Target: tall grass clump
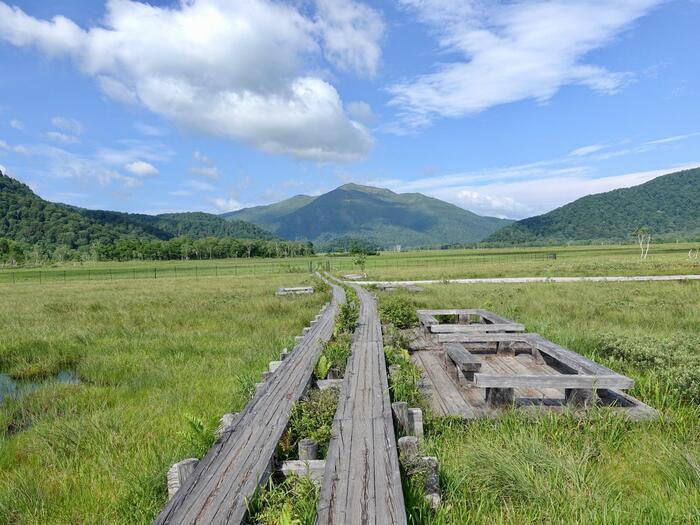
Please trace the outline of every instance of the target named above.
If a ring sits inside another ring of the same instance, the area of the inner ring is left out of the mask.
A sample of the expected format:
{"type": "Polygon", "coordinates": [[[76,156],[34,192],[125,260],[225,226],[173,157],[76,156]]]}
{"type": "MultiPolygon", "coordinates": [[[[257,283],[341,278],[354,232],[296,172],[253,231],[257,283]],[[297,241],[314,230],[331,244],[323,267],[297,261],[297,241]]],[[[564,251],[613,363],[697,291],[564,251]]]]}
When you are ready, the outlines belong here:
{"type": "Polygon", "coordinates": [[[402,295],[396,295],[385,298],[381,303],[380,308],[380,316],[383,324],[390,324],[400,329],[404,329],[413,327],[418,323],[418,319],[415,306],[408,298],[402,295]]]}
{"type": "Polygon", "coordinates": [[[246,523],[252,525],[313,525],[316,517],[316,503],[318,499],[319,488],[311,479],[295,476],[291,476],[278,482],[271,478],[267,485],[260,490],[248,505],[249,515],[246,523]]]}

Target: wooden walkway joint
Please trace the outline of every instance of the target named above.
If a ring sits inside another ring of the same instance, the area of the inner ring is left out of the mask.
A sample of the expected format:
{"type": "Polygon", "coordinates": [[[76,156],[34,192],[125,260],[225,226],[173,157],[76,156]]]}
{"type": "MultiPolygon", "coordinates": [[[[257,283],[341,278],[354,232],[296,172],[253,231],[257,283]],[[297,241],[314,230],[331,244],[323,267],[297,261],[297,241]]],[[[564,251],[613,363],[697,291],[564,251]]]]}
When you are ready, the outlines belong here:
{"type": "Polygon", "coordinates": [[[345,301],[345,293],[342,287],[332,284],[333,294],[332,302],[324,309],[319,319],[297,344],[265,382],[260,385],[254,397],[215,443],[156,519],[154,524],[241,524],[247,515],[247,503],[253,496],[257,488],[266,482],[271,472],[272,460],[278,443],[288,423],[293,405],[302,396],[312,377],[313,370],[319,358],[323,341],[329,340],[333,332],[336,312],[340,303],[345,301]]]}
{"type": "Polygon", "coordinates": [[[360,312],[358,326],[353,339],[352,350],[341,389],[338,408],[335,418],[317,510],[317,524],[351,525],[360,524],[390,525],[407,523],[389,393],[381,330],[375,299],[370,293],[358,286],[354,286],[360,300],[360,312]]]}

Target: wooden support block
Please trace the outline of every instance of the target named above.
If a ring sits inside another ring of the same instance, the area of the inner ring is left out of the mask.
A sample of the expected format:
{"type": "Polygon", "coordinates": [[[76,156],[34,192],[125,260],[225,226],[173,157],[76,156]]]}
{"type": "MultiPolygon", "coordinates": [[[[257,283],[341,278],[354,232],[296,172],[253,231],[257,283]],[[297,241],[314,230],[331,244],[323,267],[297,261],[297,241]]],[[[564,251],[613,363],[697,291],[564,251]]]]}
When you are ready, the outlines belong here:
{"type": "Polygon", "coordinates": [[[398,439],[398,446],[401,456],[402,460],[407,461],[412,461],[417,458],[419,454],[418,439],[414,436],[405,436],[398,439]]]}
{"type": "Polygon", "coordinates": [[[318,485],[320,485],[322,481],[325,469],[326,460],[294,460],[290,461],[286,461],[282,464],[281,471],[286,477],[293,475],[309,478],[318,485]]]}
{"type": "Polygon", "coordinates": [[[303,338],[303,336],[295,336],[295,342],[300,342],[303,338]]]}
{"type": "Polygon", "coordinates": [[[587,408],[595,405],[598,401],[598,396],[595,389],[565,389],[566,404],[575,407],[587,408]]]}
{"type": "Polygon", "coordinates": [[[409,412],[409,408],[407,402],[395,402],[391,404],[392,410],[399,432],[405,434],[411,434],[410,429],[409,412]]]}
{"type": "Polygon", "coordinates": [[[314,460],[318,459],[318,441],[311,439],[303,439],[299,441],[298,448],[298,454],[300,460],[314,460]]]}
{"type": "Polygon", "coordinates": [[[287,348],[284,348],[281,353],[280,356],[280,361],[284,361],[289,355],[289,352],[287,348]]]}
{"type": "Polygon", "coordinates": [[[175,494],[185,482],[188,476],[192,474],[199,462],[198,458],[189,458],[175,464],[168,470],[167,477],[167,486],[169,499],[173,497],[175,494]]]}
{"type": "Polygon", "coordinates": [[[486,388],[486,403],[491,407],[501,407],[514,405],[514,388],[486,388]]]}
{"type": "Polygon", "coordinates": [[[327,375],[327,379],[330,380],[343,380],[341,379],[339,371],[335,368],[330,368],[327,375]]]}
{"type": "Polygon", "coordinates": [[[502,356],[515,356],[515,352],[511,341],[502,341],[497,343],[497,355],[502,356]]]}
{"type": "Polygon", "coordinates": [[[282,361],[273,361],[269,363],[268,369],[270,373],[274,373],[279,367],[282,363],[282,361]]]}
{"type": "Polygon", "coordinates": [[[302,330],[302,335],[304,335],[308,333],[310,329],[310,327],[304,327],[302,330]]]}
{"type": "Polygon", "coordinates": [[[238,413],[228,413],[223,415],[219,422],[219,425],[217,429],[215,434],[217,439],[221,437],[229,427],[233,425],[236,420],[238,413]]]}
{"type": "Polygon", "coordinates": [[[340,390],[342,387],[343,379],[327,379],[325,380],[317,380],[316,385],[319,390],[333,389],[340,390]]]}
{"type": "Polygon", "coordinates": [[[272,372],[266,371],[261,374],[262,383],[268,380],[273,376],[272,372]]]}
{"type": "Polygon", "coordinates": [[[409,431],[410,433],[420,439],[422,439],[424,435],[423,424],[423,417],[422,410],[418,408],[410,408],[408,411],[409,431]]]}

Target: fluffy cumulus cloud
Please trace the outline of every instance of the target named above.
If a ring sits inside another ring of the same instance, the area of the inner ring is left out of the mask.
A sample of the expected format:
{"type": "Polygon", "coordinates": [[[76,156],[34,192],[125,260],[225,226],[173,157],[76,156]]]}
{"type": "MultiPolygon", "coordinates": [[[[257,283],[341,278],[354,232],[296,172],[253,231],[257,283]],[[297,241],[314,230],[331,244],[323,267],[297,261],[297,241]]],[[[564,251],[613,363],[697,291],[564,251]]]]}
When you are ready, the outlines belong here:
{"type": "Polygon", "coordinates": [[[65,17],[57,16],[50,20],[40,20],[0,1],[0,38],[18,46],[33,46],[50,56],[69,56],[84,73],[93,76],[106,96],[121,102],[140,105],[182,126],[209,134],[246,142],[266,152],[319,161],[352,161],[362,158],[372,146],[372,138],[362,124],[349,117],[335,87],[315,72],[323,69],[326,63],[343,70],[369,76],[375,72],[380,58],[379,42],[384,31],[381,17],[375,10],[355,1],[317,0],[313,8],[301,10],[296,3],[286,4],[269,0],[183,0],[173,7],[160,7],[130,0],[107,0],[105,18],[99,26],[84,29],[65,17]]]}
{"type": "Polygon", "coordinates": [[[415,127],[427,124],[436,117],[458,117],[479,112],[493,106],[528,99],[547,101],[563,86],[573,84],[583,85],[602,93],[614,93],[630,79],[628,73],[611,71],[586,61],[585,55],[607,43],[633,22],[647,13],[663,0],[526,0],[515,2],[503,2],[475,0],[400,0],[400,4],[430,28],[446,55],[455,58],[439,65],[433,71],[390,87],[391,103],[398,108],[404,124],[415,127]]]}

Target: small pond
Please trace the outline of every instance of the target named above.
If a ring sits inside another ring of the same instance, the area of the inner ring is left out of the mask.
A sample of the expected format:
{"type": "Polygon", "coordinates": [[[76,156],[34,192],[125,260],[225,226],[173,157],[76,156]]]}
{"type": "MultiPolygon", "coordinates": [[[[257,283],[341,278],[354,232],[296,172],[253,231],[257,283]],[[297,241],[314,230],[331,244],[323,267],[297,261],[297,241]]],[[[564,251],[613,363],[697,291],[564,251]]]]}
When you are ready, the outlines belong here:
{"type": "Polygon", "coordinates": [[[39,382],[16,380],[4,373],[0,373],[0,404],[7,398],[12,398],[16,399],[41,387],[49,383],[54,382],[68,384],[80,384],[80,380],[74,372],[70,370],[63,370],[57,374],[54,378],[39,382]]]}

